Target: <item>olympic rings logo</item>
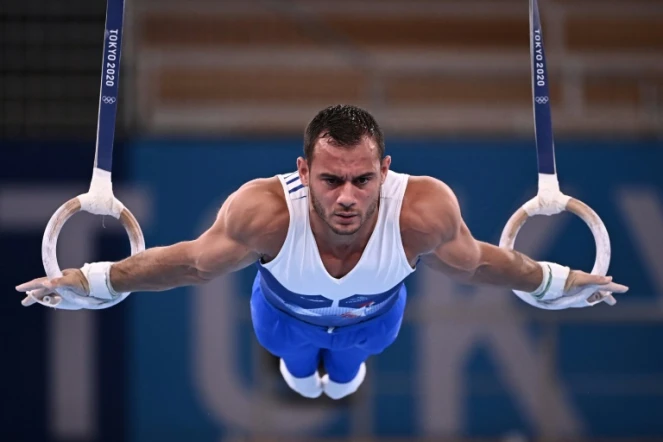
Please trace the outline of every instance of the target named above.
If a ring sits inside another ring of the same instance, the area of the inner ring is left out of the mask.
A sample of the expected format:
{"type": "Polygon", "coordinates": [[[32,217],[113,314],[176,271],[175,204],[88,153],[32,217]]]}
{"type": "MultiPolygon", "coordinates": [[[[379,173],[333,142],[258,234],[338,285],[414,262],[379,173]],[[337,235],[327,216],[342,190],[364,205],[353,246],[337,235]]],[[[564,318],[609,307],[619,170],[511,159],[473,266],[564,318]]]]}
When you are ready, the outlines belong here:
{"type": "Polygon", "coordinates": [[[535,102],[538,104],[543,104],[548,103],[549,99],[549,97],[547,96],[538,96],[536,97],[535,98],[535,102]]]}
{"type": "Polygon", "coordinates": [[[102,102],[106,104],[112,104],[116,102],[116,98],[111,96],[102,96],[102,102]]]}

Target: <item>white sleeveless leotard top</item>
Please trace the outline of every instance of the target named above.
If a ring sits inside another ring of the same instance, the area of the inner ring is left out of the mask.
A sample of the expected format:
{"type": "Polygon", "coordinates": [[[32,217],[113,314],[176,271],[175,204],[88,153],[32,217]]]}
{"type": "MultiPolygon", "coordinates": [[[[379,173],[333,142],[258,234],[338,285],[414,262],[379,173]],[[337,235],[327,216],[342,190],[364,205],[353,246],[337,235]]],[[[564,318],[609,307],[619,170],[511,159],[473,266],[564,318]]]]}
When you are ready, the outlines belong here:
{"type": "Polygon", "coordinates": [[[267,263],[258,262],[260,288],[266,299],[277,308],[308,323],[329,327],[350,325],[367,320],[387,311],[404,291],[404,279],[415,270],[409,263],[405,254],[400,233],[399,219],[403,199],[409,175],[389,171],[381,190],[377,223],[359,261],[351,271],[341,278],[333,278],[324,267],[310,226],[308,190],[301,182],[297,172],[277,176],[283,187],[290,216],[289,229],[284,243],[276,258],[267,263]]]}

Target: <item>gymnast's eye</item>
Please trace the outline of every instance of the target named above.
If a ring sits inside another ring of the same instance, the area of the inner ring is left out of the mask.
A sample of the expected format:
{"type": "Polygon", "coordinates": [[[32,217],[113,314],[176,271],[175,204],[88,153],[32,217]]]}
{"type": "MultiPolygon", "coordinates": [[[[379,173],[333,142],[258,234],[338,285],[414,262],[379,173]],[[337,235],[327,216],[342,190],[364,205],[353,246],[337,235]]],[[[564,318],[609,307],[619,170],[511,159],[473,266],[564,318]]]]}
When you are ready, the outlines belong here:
{"type": "Polygon", "coordinates": [[[325,178],[323,179],[328,185],[332,186],[336,185],[339,183],[338,179],[334,178],[325,178]]]}
{"type": "Polygon", "coordinates": [[[367,184],[370,180],[371,178],[367,176],[365,177],[360,177],[355,180],[355,183],[359,185],[363,185],[367,184]]]}

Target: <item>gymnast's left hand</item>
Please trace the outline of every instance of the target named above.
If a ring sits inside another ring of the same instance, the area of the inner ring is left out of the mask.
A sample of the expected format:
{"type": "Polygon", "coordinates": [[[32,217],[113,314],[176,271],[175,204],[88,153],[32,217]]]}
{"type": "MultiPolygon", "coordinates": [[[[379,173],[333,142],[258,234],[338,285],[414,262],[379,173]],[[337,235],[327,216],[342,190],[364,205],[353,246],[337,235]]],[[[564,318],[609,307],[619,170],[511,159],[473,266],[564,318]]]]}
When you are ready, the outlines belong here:
{"type": "MultiPolygon", "coordinates": [[[[607,295],[614,293],[624,293],[628,291],[627,286],[613,282],[611,276],[594,275],[578,270],[571,270],[567,267],[547,262],[539,262],[544,272],[543,290],[530,294],[530,303],[540,308],[555,310],[570,308],[578,308],[589,307],[604,301],[607,295]]],[[[524,292],[514,291],[523,299],[524,292]]]]}
{"type": "Polygon", "coordinates": [[[613,282],[612,276],[593,275],[579,270],[571,270],[566,280],[564,287],[564,292],[562,298],[566,298],[563,303],[568,303],[568,307],[582,307],[591,306],[602,301],[606,294],[611,293],[626,293],[629,289],[627,286],[613,282]],[[580,294],[587,289],[592,289],[589,296],[580,294]]]}

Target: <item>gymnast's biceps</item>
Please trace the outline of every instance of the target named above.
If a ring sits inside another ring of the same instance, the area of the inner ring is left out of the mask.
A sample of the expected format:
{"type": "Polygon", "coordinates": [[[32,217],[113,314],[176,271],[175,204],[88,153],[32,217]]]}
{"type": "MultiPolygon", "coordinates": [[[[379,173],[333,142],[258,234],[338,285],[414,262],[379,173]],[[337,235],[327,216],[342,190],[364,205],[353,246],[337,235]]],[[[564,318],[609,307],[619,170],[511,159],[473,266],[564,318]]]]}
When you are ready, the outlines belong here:
{"type": "Polygon", "coordinates": [[[208,280],[226,273],[236,271],[248,266],[259,258],[259,253],[253,249],[249,241],[243,239],[247,236],[243,234],[247,223],[243,222],[241,214],[236,210],[230,210],[232,200],[236,195],[232,194],[221,208],[214,224],[198,238],[191,243],[194,265],[202,279],[208,280]]]}
{"type": "Polygon", "coordinates": [[[424,263],[431,267],[451,275],[458,276],[469,276],[480,266],[482,257],[481,248],[480,244],[472,235],[469,229],[463,220],[459,219],[452,235],[435,249],[431,254],[425,256],[424,263]]]}

